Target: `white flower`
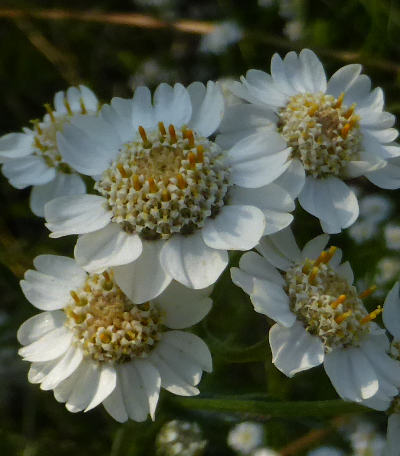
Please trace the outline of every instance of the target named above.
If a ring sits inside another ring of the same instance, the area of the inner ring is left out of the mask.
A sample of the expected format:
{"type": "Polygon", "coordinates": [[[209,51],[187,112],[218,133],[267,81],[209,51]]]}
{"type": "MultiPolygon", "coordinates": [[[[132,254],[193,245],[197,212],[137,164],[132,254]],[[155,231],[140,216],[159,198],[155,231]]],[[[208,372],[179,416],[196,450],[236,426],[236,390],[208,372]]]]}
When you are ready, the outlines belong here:
{"type": "Polygon", "coordinates": [[[269,448],[260,448],[251,453],[252,456],[279,456],[279,453],[269,448]]]}
{"type": "Polygon", "coordinates": [[[289,152],[278,134],[274,154],[270,155],[257,151],[257,159],[248,161],[248,153],[239,144],[228,151],[209,138],[217,129],[223,115],[224,103],[221,91],[216,84],[209,82],[206,88],[202,83],[193,83],[187,89],[178,83],[173,87],[162,83],[155,92],[153,106],[150,91],[143,87],[136,89],[133,100],[115,98],[110,105],[105,105],[97,118],[81,118],[67,126],[58,138],[66,162],[84,174],[97,176],[96,188],[98,195],[82,195],[58,198],[47,204],[45,209],[47,226],[55,237],[71,234],[80,234],[75,249],[75,257],[80,265],[89,272],[101,272],[104,268],[125,265],[115,269],[117,283],[134,302],[144,302],[156,296],[174,279],[191,288],[203,288],[215,282],[228,263],[227,250],[248,250],[255,246],[262,235],[278,231],[290,224],[293,218],[288,212],[294,210],[294,202],[290,195],[278,185],[271,183],[281,170],[278,166],[260,174],[258,166],[265,165],[279,157],[284,168],[289,152]]]}
{"type": "Polygon", "coordinates": [[[243,33],[241,29],[237,23],[230,21],[225,21],[215,26],[213,31],[203,36],[200,43],[200,50],[203,52],[209,52],[215,54],[220,54],[224,52],[228,46],[232,45],[239,41],[242,37],[243,33]]]}
{"type": "Polygon", "coordinates": [[[341,252],[332,247],[328,251],[323,250],[328,242],[328,235],[321,235],[308,242],[300,252],[290,230],[286,229],[276,234],[263,238],[257,249],[260,254],[250,252],[243,254],[238,268],[232,268],[232,280],[249,295],[255,310],[278,322],[270,329],[269,337],[274,365],[289,377],[299,372],[322,364],[334,387],[342,398],[358,402],[373,396],[379,391],[387,396],[394,396],[400,383],[400,364],[388,356],[386,352],[388,341],[384,331],[371,321],[381,312],[380,308],[368,314],[361,299],[372,293],[373,287],[359,295],[353,284],[353,272],[348,262],[340,264],[341,252]]]}
{"type": "Polygon", "coordinates": [[[8,179],[11,185],[18,189],[33,186],[30,199],[30,206],[33,213],[39,217],[44,217],[44,205],[53,198],[64,195],[85,193],[85,184],[75,170],[66,164],[59,149],[56,137],[58,131],[62,131],[65,125],[78,115],[85,115],[92,116],[96,114],[98,109],[98,100],[92,91],[81,84],[79,88],[71,87],[65,93],[61,91],[54,95],[54,110],[46,104],[47,113],[42,120],[33,121],[33,128],[24,128],[22,133],[10,133],[0,137],[0,163],[4,163],[2,169],[3,173],[8,179]]]}
{"type": "Polygon", "coordinates": [[[378,261],[377,270],[378,273],[376,278],[376,282],[380,284],[384,284],[393,280],[400,275],[400,260],[396,258],[389,257],[385,257],[378,261]]]}
{"type": "Polygon", "coordinates": [[[243,100],[235,95],[231,92],[230,87],[234,81],[234,79],[232,78],[222,78],[217,81],[217,82],[222,91],[226,106],[229,106],[243,103],[243,100]]]}
{"type": "Polygon", "coordinates": [[[293,19],[295,20],[289,20],[285,25],[283,31],[285,36],[286,36],[292,41],[297,41],[301,39],[303,35],[304,31],[304,27],[303,22],[297,19],[293,19]]]}
{"type": "Polygon", "coordinates": [[[387,225],[386,225],[384,229],[384,235],[386,243],[388,248],[394,250],[400,250],[400,226],[392,223],[387,225]]]}
{"type": "Polygon", "coordinates": [[[264,436],[263,425],[253,422],[242,422],[231,429],[228,435],[227,442],[230,447],[236,451],[245,454],[251,453],[254,449],[258,447],[262,444],[264,436]]]}
{"type": "Polygon", "coordinates": [[[399,134],[393,127],[395,116],[383,111],[384,100],[382,88],[371,89],[371,82],[368,76],[360,75],[361,65],[353,64],[342,67],[327,81],[322,64],[312,51],[305,49],[298,54],[290,51],[283,60],[276,53],[272,58],[270,75],[258,70],[249,70],[246,76],[231,86],[233,93],[249,102],[246,107],[247,117],[243,115],[244,109],[241,105],[231,106],[221,127],[221,138],[227,146],[241,138],[248,138],[247,153],[252,153],[253,144],[263,144],[266,150],[277,131],[292,149],[289,159],[290,166],[277,181],[295,194],[299,192],[299,202],[306,211],[319,218],[324,232],[337,233],[353,224],[358,217],[359,209],[356,196],[343,180],[364,175],[372,182],[382,188],[400,188],[400,167],[389,164],[388,159],[400,156],[400,147],[393,142],[399,134]]]}
{"type": "Polygon", "coordinates": [[[373,222],[378,223],[384,221],[389,216],[392,209],[392,205],[390,200],[386,197],[381,195],[375,194],[365,196],[360,199],[360,217],[362,217],[369,222],[373,222]]]}
{"type": "Polygon", "coordinates": [[[376,236],[377,227],[376,223],[368,220],[360,220],[355,223],[348,229],[348,233],[351,238],[358,244],[360,244],[371,239],[376,236]]]}
{"type": "Polygon", "coordinates": [[[309,452],[306,456],[343,456],[344,452],[343,451],[333,447],[323,446],[309,452]]]}
{"type": "Polygon", "coordinates": [[[87,411],[102,403],[109,414],[119,422],[123,422],[130,418],[137,421],[145,421],[149,413],[153,420],[161,386],[174,394],[186,396],[196,395],[200,391],[195,387],[200,381],[203,370],[208,372],[212,370],[211,355],[205,343],[196,335],[179,330],[199,322],[211,308],[210,290],[190,290],[174,282],[156,299],[141,305],[134,304],[119,288],[115,283],[112,269],[100,274],[88,274],[69,258],[50,255],[41,255],[34,260],[35,270],[28,270],[21,282],[22,290],[29,301],[37,308],[44,311],[24,322],[18,330],[18,341],[25,346],[18,351],[23,359],[32,362],[28,377],[30,383],[41,383],[41,390],[54,390],[55,399],[64,403],[70,412],[87,411]]]}
{"type": "Polygon", "coordinates": [[[201,456],[204,452],[207,442],[207,441],[203,439],[202,433],[198,424],[176,420],[167,422],[160,430],[156,440],[157,452],[157,456],[201,456]]]}

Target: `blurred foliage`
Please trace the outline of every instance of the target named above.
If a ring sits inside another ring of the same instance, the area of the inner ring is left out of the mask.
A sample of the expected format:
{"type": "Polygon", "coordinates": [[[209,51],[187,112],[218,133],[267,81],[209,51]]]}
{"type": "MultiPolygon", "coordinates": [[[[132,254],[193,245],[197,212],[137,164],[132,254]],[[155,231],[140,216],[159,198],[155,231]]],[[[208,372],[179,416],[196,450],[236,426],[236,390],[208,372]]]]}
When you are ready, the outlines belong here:
{"type": "MultiPolygon", "coordinates": [[[[193,81],[238,76],[250,68],[268,69],[271,54],[309,47],[319,54],[329,74],[348,62],[360,61],[375,84],[385,89],[388,110],[400,114],[400,3],[394,0],[276,0],[271,2],[252,0],[116,0],[78,1],[0,0],[0,85],[2,89],[2,114],[0,118],[0,134],[18,130],[44,113],[43,104],[51,100],[55,92],[77,83],[86,83],[106,102],[113,96],[130,96],[133,85],[146,84],[154,88],[160,81],[189,83],[193,81]],[[210,22],[235,21],[243,31],[243,38],[219,54],[199,52],[201,34],[179,31],[171,27],[155,29],[69,19],[53,20],[29,17],[12,18],[9,10],[22,9],[28,13],[41,8],[58,8],[78,12],[82,10],[107,14],[118,12],[145,14],[171,23],[181,19],[210,22]],[[294,20],[301,24],[301,36],[292,37],[285,32],[287,23],[294,20]]],[[[72,414],[54,400],[51,392],[43,392],[35,385],[30,385],[25,377],[29,365],[18,360],[15,334],[19,325],[35,312],[22,295],[17,283],[38,253],[72,254],[73,238],[50,240],[42,220],[32,215],[29,209],[29,190],[15,190],[0,176],[1,215],[0,226],[0,284],[2,300],[0,311],[0,376],[0,453],[4,455],[85,455],[136,456],[154,454],[153,444],[157,431],[165,421],[176,418],[199,422],[209,443],[206,454],[222,456],[233,454],[226,446],[226,435],[232,423],[247,416],[184,409],[176,404],[169,393],[162,392],[156,422],[116,424],[101,407],[86,414],[72,414]]],[[[290,380],[271,366],[266,336],[269,321],[253,311],[247,296],[231,284],[227,270],[214,290],[215,305],[206,320],[195,329],[209,344],[214,354],[214,372],[204,376],[200,387],[204,398],[217,394],[266,394],[274,400],[305,400],[336,399],[336,394],[321,367],[303,373],[290,380]]],[[[382,235],[358,247],[345,233],[335,237],[334,243],[344,249],[346,259],[350,259],[357,275],[371,283],[377,262],[386,252],[382,235]]],[[[265,424],[268,444],[280,450],[312,429],[329,428],[329,420],[300,418],[268,419],[265,424]]],[[[321,231],[317,221],[298,208],[294,229],[300,245],[321,231]]],[[[325,441],[346,448],[347,443],[335,427],[325,435],[325,441]]],[[[357,183],[365,193],[384,192],[359,179],[357,183]]],[[[394,217],[398,214],[398,191],[388,194],[395,206],[394,217]]],[[[384,415],[372,414],[379,427],[384,428],[384,415]]],[[[382,299],[371,297],[367,303],[373,307],[382,299]]],[[[233,255],[231,264],[237,264],[238,255],[233,255]]]]}

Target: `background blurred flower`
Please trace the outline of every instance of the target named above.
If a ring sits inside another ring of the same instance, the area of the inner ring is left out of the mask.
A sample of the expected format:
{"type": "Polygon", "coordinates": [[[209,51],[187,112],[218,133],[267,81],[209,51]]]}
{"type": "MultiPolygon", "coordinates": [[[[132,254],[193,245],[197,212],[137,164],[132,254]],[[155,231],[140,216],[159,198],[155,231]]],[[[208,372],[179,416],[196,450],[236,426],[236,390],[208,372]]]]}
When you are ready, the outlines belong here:
{"type": "Polygon", "coordinates": [[[264,431],[262,425],[254,422],[242,422],[231,429],[228,435],[227,442],[230,447],[236,451],[242,454],[248,454],[258,447],[262,445],[264,437],[264,431]]]}

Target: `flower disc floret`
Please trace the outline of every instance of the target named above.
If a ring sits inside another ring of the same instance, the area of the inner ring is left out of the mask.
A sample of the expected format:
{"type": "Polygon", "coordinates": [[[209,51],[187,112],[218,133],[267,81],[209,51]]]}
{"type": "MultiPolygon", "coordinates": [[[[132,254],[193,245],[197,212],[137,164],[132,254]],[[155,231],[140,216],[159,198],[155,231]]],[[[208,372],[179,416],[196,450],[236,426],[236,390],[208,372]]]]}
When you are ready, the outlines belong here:
{"type": "Polygon", "coordinates": [[[358,295],[356,288],[351,284],[328,264],[329,258],[329,252],[325,252],[316,260],[306,260],[291,267],[285,274],[287,292],[290,300],[290,307],[309,333],[318,337],[322,340],[326,352],[330,352],[334,349],[350,346],[358,346],[363,337],[370,332],[370,321],[380,313],[380,308],[370,314],[366,310],[361,298],[364,295],[358,295]]]}
{"type": "Polygon", "coordinates": [[[139,234],[144,240],[161,239],[168,239],[173,233],[190,234],[203,226],[207,217],[214,217],[223,206],[229,185],[229,168],[225,165],[222,151],[217,144],[184,127],[178,129],[171,124],[167,130],[162,122],[157,130],[146,132],[143,127],[139,127],[139,134],[135,141],[125,144],[111,167],[104,171],[101,180],[97,182],[95,187],[107,200],[108,205],[113,214],[113,221],[120,224],[126,232],[139,234]]]}
{"type": "Polygon", "coordinates": [[[331,95],[319,93],[302,93],[291,96],[286,106],[280,109],[278,113],[279,117],[278,129],[293,151],[291,156],[300,159],[308,175],[321,178],[331,175],[340,176],[349,162],[358,159],[361,151],[361,136],[359,122],[359,117],[355,113],[355,103],[348,107],[342,104],[344,96],[343,92],[337,99],[331,95]]]}
{"type": "Polygon", "coordinates": [[[67,316],[66,326],[73,331],[75,344],[81,348],[86,355],[99,362],[127,362],[135,358],[146,358],[160,339],[162,319],[159,310],[150,302],[140,305],[136,305],[131,302],[115,283],[112,271],[101,274],[90,274],[82,288],[72,291],[70,304],[64,309],[67,316]]]}

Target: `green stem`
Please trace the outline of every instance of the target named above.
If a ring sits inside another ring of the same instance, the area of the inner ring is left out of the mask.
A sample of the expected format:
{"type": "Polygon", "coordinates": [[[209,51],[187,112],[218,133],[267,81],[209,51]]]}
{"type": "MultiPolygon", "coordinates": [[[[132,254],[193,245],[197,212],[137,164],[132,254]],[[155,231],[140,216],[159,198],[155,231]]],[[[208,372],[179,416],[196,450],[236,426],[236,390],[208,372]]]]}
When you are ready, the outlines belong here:
{"type": "Polygon", "coordinates": [[[371,410],[355,403],[345,402],[341,400],[307,401],[282,402],[276,401],[254,400],[247,400],[229,396],[223,396],[225,397],[212,398],[174,397],[173,403],[184,409],[197,410],[204,410],[212,412],[229,413],[244,415],[248,418],[254,418],[260,420],[268,420],[272,418],[309,417],[328,417],[352,413],[365,413],[371,410]]]}

